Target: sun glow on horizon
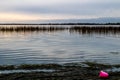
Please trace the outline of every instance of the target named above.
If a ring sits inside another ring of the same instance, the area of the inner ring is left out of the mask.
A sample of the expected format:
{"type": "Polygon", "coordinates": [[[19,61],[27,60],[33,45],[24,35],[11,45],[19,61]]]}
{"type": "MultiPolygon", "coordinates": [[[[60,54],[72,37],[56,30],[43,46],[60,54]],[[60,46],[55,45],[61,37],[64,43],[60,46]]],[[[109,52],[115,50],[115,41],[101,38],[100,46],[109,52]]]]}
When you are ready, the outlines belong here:
{"type": "Polygon", "coordinates": [[[12,22],[17,21],[33,21],[37,20],[35,21],[40,20],[53,20],[66,19],[85,19],[88,18],[86,19],[93,18],[97,18],[94,16],[91,17],[87,16],[89,17],[84,16],[70,15],[66,15],[52,14],[31,14],[17,13],[10,13],[4,12],[6,13],[0,13],[0,21],[4,22],[5,21],[14,21],[12,22]]]}
{"type": "MultiPolygon", "coordinates": [[[[35,20],[40,19],[40,17],[39,17],[35,15],[22,14],[18,13],[0,13],[0,21],[20,21],[31,20],[35,20]]],[[[42,19],[42,16],[41,18],[42,19]]]]}

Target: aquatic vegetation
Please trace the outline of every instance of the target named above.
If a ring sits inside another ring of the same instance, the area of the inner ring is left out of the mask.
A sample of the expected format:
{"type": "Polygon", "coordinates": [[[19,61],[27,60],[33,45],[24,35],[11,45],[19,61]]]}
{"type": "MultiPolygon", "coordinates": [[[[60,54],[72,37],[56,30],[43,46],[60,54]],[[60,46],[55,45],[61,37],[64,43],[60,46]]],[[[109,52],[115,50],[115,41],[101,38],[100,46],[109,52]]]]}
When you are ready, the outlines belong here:
{"type": "Polygon", "coordinates": [[[32,26],[28,25],[30,26],[26,25],[23,25],[25,26],[16,26],[18,27],[12,26],[7,27],[9,26],[1,26],[0,28],[0,32],[51,32],[60,31],[69,30],[70,33],[75,33],[84,34],[82,35],[87,34],[106,34],[104,35],[111,34],[120,34],[120,26],[114,26],[110,25],[104,26],[106,25],[96,26],[91,26],[93,25],[87,26],[78,25],[80,26],[63,27],[62,25],[59,27],[55,26],[57,27],[50,25],[48,26],[50,27],[40,26],[41,25],[35,26],[30,25],[32,26]]]}
{"type": "Polygon", "coordinates": [[[105,27],[107,26],[95,26],[97,27],[91,26],[81,26],[83,27],[77,26],[73,26],[75,27],[72,27],[69,29],[70,33],[74,33],[75,31],[75,33],[84,34],[106,34],[104,35],[111,34],[120,34],[120,27],[111,26],[105,27]]]}
{"type": "Polygon", "coordinates": [[[67,68],[65,69],[70,68],[81,68],[96,69],[106,69],[116,67],[116,68],[120,68],[120,64],[111,65],[109,64],[105,64],[93,62],[83,62],[81,63],[72,63],[58,64],[28,64],[14,65],[0,65],[0,70],[9,70],[24,69],[28,69],[26,70],[33,69],[62,69],[67,68]]]}
{"type": "Polygon", "coordinates": [[[60,64],[23,64],[18,66],[17,65],[17,69],[57,69],[63,66],[59,65],[60,64]]]}
{"type": "Polygon", "coordinates": [[[0,70],[11,70],[15,69],[15,66],[13,65],[1,65],[0,68],[0,70]]]}
{"type": "Polygon", "coordinates": [[[31,32],[36,31],[40,31],[44,32],[45,31],[49,32],[56,31],[61,31],[66,29],[68,28],[60,27],[41,27],[37,26],[39,27],[29,26],[19,26],[17,27],[0,27],[0,31],[5,32],[22,32],[27,31],[31,32]]]}
{"type": "Polygon", "coordinates": [[[22,64],[20,65],[2,65],[0,66],[0,70],[10,70],[23,69],[29,69],[27,70],[32,69],[58,69],[62,67],[62,65],[56,64],[22,64]]]}

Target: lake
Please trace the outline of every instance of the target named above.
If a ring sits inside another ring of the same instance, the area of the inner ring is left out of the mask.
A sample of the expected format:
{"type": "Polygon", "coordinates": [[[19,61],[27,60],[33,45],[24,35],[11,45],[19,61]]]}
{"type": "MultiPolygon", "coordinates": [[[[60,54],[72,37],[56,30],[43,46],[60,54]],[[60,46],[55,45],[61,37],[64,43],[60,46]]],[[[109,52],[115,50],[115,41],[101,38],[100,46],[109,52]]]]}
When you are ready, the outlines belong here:
{"type": "MultiPolygon", "coordinates": [[[[43,31],[42,30],[38,31],[17,31],[19,32],[13,31],[0,31],[0,65],[6,65],[10,64],[14,65],[25,64],[38,64],[57,63],[61,64],[66,63],[73,63],[89,61],[94,62],[112,64],[119,64],[120,62],[120,35],[119,31],[116,32],[111,30],[110,32],[99,32],[99,30],[97,31],[91,32],[93,31],[88,31],[84,33],[80,31],[65,29],[61,29],[63,30],[55,30],[51,31],[47,30],[43,31]]],[[[54,27],[71,27],[74,25],[54,25],[54,27]]],[[[20,25],[3,25],[5,26],[0,25],[0,26],[5,27],[17,27],[20,25]]],[[[39,27],[47,27],[52,25],[39,25],[39,27]]],[[[27,27],[31,26],[36,27],[35,25],[30,25],[27,27]]],[[[21,25],[24,26],[28,26],[26,25],[21,25]]],[[[80,26],[78,25],[77,25],[78,27],[80,26]]]]}

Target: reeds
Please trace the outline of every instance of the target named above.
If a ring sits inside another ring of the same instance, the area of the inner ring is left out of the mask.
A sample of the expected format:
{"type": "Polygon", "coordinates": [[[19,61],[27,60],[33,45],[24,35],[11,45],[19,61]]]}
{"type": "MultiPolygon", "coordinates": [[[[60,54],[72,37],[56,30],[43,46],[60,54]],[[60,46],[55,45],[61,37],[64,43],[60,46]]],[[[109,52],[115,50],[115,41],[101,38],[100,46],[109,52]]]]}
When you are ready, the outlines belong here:
{"type": "Polygon", "coordinates": [[[91,27],[92,26],[88,27],[90,26],[84,26],[80,27],[78,26],[74,26],[76,27],[72,27],[69,29],[70,33],[74,33],[75,32],[81,34],[119,34],[120,32],[120,27],[109,26],[107,27],[103,26],[91,27]]]}
{"type": "Polygon", "coordinates": [[[67,29],[63,27],[40,27],[28,26],[29,27],[25,26],[21,26],[19,27],[0,27],[0,31],[7,32],[7,31],[10,32],[17,32],[28,31],[32,32],[33,31],[44,31],[42,32],[46,31],[50,32],[55,31],[59,31],[67,29]]]}
{"type": "Polygon", "coordinates": [[[13,26],[9,27],[4,27],[6,26],[2,27],[1,25],[0,30],[0,32],[51,32],[62,31],[67,30],[71,33],[87,34],[119,34],[120,32],[120,26],[115,27],[117,26],[106,26],[108,27],[104,26],[80,26],[66,27],[61,27],[63,26],[59,27],[51,26],[47,27],[43,26],[44,27],[38,26],[29,26],[25,25],[27,26],[18,26],[14,27],[16,26],[12,27],[13,26]]]}

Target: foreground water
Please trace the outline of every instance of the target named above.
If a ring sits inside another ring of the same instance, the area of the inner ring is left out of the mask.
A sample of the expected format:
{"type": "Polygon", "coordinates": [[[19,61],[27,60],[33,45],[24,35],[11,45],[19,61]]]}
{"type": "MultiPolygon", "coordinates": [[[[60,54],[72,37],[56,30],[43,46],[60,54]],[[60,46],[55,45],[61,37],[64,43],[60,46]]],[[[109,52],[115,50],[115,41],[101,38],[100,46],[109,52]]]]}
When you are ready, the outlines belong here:
{"type": "MultiPolygon", "coordinates": [[[[90,33],[85,34],[81,34],[77,32],[73,31],[72,32],[68,30],[65,30],[61,31],[40,31],[34,32],[36,31],[30,32],[25,31],[21,32],[0,32],[0,65],[6,65],[11,64],[15,65],[22,64],[30,64],[55,63],[60,63],[58,64],[65,63],[79,62],[92,61],[101,63],[114,64],[119,64],[120,62],[120,37],[118,32],[118,34],[116,33],[102,34],[94,33],[90,34],[90,33]]],[[[67,27],[69,26],[65,26],[63,27],[67,27]]]]}

